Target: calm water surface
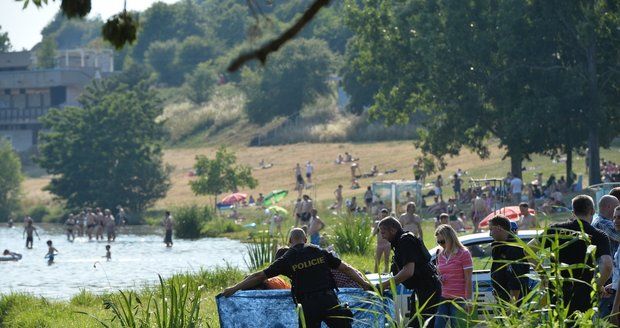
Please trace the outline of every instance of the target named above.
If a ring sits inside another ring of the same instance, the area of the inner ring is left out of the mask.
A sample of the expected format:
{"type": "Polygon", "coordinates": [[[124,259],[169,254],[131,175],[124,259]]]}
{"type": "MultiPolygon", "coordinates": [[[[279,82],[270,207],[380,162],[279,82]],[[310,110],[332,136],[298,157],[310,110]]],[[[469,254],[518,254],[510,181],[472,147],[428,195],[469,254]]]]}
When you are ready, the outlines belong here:
{"type": "Polygon", "coordinates": [[[82,289],[96,293],[132,288],[137,288],[158,283],[158,274],[167,277],[180,272],[194,272],[203,268],[207,269],[228,264],[245,268],[243,257],[246,249],[241,242],[222,238],[206,238],[192,241],[175,239],[173,248],[166,248],[163,242],[163,229],[146,226],[119,227],[116,241],[111,243],[112,260],[108,261],[104,258],[107,241],[88,241],[88,237],[76,237],[75,242],[68,242],[61,225],[35,224],[42,240],[37,239],[35,234],[33,249],[25,249],[25,239],[22,239],[23,225],[19,224],[10,229],[3,225],[0,229],[0,252],[6,249],[23,254],[23,260],[16,262],[0,262],[0,294],[8,293],[13,291],[26,292],[41,296],[59,299],[68,299],[82,289]],[[45,256],[47,249],[45,242],[50,239],[59,252],[53,264],[48,266],[45,256]]]}

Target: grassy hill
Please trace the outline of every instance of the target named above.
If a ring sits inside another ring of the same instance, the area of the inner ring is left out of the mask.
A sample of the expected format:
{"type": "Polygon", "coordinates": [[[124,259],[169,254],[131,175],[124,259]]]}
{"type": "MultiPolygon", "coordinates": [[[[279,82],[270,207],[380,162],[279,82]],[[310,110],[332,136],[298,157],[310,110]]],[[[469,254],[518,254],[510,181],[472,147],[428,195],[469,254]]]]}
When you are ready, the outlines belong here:
{"type": "MultiPolygon", "coordinates": [[[[291,192],[282,204],[288,204],[294,200],[296,193],[292,191],[294,187],[294,168],[296,163],[304,165],[306,161],[312,161],[315,167],[314,188],[305,191],[318,201],[327,201],[333,198],[333,191],[339,183],[344,185],[344,197],[363,194],[365,187],[371,183],[373,179],[360,179],[362,189],[350,190],[350,165],[338,165],[334,163],[335,158],[346,151],[360,158],[359,164],[362,172],[367,172],[376,164],[381,172],[395,168],[396,173],[379,176],[377,180],[413,179],[412,164],[419,152],[410,141],[403,141],[368,143],[355,143],[298,144],[263,147],[250,147],[234,145],[231,140],[228,143],[238,156],[238,162],[249,165],[254,168],[253,173],[260,183],[255,190],[241,190],[257,197],[259,191],[265,194],[274,189],[287,189],[291,192]],[[258,169],[258,164],[261,159],[269,163],[273,163],[273,167],[268,169],[258,169]]],[[[217,146],[198,148],[175,148],[165,150],[165,162],[174,166],[172,177],[172,187],[167,196],[156,204],[157,208],[194,203],[202,204],[213,201],[213,197],[200,197],[194,196],[188,184],[196,155],[202,154],[213,157],[217,146]]],[[[463,151],[460,156],[448,159],[448,166],[441,173],[445,181],[459,168],[467,172],[466,178],[503,177],[509,169],[509,160],[502,160],[503,151],[492,145],[490,158],[482,161],[474,154],[468,151],[463,151]]],[[[533,156],[532,161],[523,163],[527,169],[523,175],[525,181],[534,180],[536,172],[544,172],[545,179],[552,173],[558,177],[565,174],[565,163],[557,163],[544,156],[533,156]]],[[[24,182],[24,192],[28,203],[46,203],[51,201],[51,196],[40,189],[50,180],[48,176],[29,178],[24,182]]],[[[601,157],[620,163],[620,147],[616,146],[608,150],[601,150],[601,157]]],[[[577,175],[584,174],[585,170],[584,158],[576,157],[574,165],[577,175]]]]}

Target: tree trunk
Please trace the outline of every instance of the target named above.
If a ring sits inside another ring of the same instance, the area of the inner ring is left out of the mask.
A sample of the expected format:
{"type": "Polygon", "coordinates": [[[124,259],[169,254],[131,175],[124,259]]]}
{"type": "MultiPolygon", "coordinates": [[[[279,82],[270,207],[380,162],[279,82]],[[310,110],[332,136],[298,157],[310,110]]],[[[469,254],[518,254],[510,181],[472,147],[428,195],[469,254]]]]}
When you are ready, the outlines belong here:
{"type": "Polygon", "coordinates": [[[572,148],[568,147],[566,151],[566,172],[567,186],[571,187],[573,183],[572,174],[573,169],[572,168],[572,148]]]}
{"type": "Polygon", "coordinates": [[[588,78],[590,105],[590,127],[588,139],[589,155],[590,153],[589,164],[589,185],[597,184],[601,182],[600,167],[599,140],[599,126],[601,118],[600,111],[600,101],[598,91],[598,81],[596,61],[596,47],[592,39],[592,44],[588,47],[586,52],[588,72],[588,78]]]}
{"type": "Polygon", "coordinates": [[[521,152],[517,151],[513,153],[510,153],[511,165],[511,172],[513,176],[518,177],[522,179],[522,166],[523,156],[521,152]]]}

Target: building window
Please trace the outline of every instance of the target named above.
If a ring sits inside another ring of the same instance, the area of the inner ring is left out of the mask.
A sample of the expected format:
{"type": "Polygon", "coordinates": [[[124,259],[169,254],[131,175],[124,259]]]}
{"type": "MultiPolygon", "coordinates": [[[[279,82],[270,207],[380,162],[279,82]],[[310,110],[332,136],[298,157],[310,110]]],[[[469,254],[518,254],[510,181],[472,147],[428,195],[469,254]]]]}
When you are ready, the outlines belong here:
{"type": "Polygon", "coordinates": [[[20,95],[21,94],[25,94],[26,93],[26,89],[22,88],[19,90],[20,95]]]}
{"type": "Polygon", "coordinates": [[[11,94],[11,90],[9,89],[4,89],[4,94],[6,95],[10,95],[11,94]]]}

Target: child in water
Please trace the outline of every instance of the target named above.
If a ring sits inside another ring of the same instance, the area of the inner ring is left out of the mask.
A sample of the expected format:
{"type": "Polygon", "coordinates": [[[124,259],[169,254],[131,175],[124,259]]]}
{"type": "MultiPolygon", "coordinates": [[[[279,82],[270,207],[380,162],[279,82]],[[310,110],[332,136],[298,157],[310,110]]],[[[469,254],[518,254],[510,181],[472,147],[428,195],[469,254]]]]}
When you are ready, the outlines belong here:
{"type": "Polygon", "coordinates": [[[58,255],[58,250],[54,247],[52,245],[52,240],[48,240],[47,242],[48,248],[48,252],[45,257],[48,258],[48,265],[51,265],[54,261],[54,257],[57,253],[58,255]]]}
{"type": "Polygon", "coordinates": [[[106,257],[107,261],[110,261],[111,259],[111,247],[110,245],[106,245],[106,252],[105,259],[106,257]]]}

